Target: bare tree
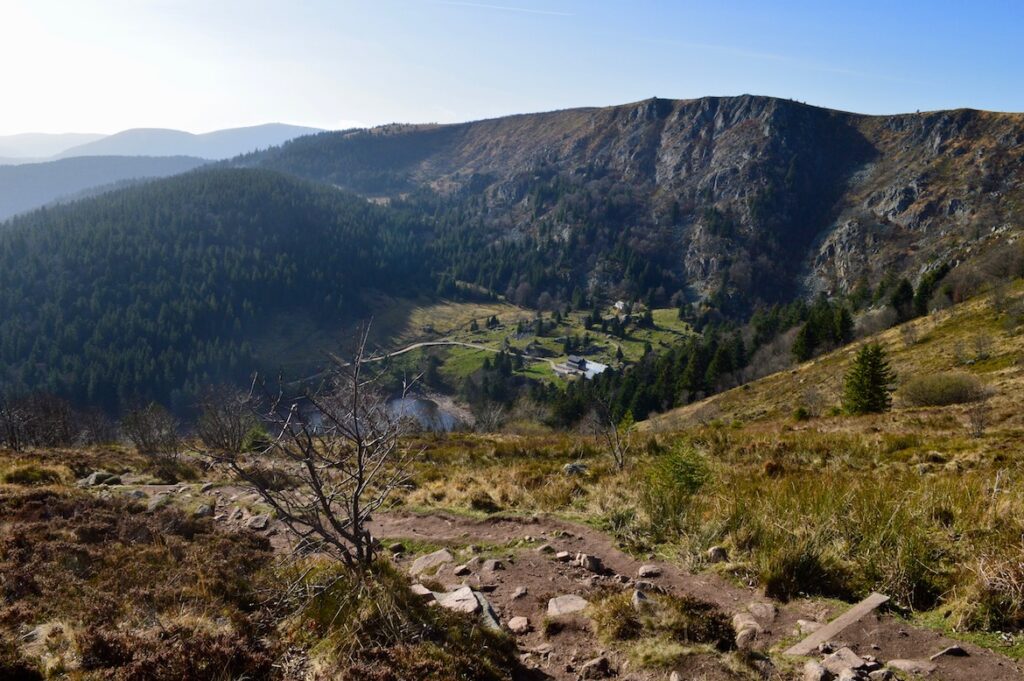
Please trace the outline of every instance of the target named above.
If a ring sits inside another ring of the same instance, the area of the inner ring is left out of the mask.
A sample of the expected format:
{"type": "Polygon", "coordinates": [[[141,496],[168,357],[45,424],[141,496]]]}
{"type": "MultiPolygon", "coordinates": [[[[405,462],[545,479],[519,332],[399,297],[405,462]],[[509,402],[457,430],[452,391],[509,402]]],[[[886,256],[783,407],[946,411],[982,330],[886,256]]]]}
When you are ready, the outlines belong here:
{"type": "MultiPolygon", "coordinates": [[[[385,503],[390,495],[408,481],[408,465],[417,452],[404,446],[403,440],[411,419],[390,405],[407,403],[404,399],[389,400],[379,375],[370,371],[366,352],[367,330],[360,334],[351,362],[332,356],[319,388],[288,399],[281,392],[267,396],[261,415],[270,432],[268,446],[250,458],[227,452],[212,455],[257,492],[306,549],[324,553],[352,567],[369,565],[375,558],[375,542],[367,525],[373,513],[385,503]],[[283,489],[266,484],[273,471],[282,472],[296,483],[283,489]]],[[[400,398],[406,398],[411,382],[404,382],[400,398]]]]}
{"type": "Polygon", "coordinates": [[[198,436],[208,448],[223,452],[240,453],[245,445],[247,436],[258,426],[258,421],[252,411],[249,395],[237,391],[226,387],[213,387],[205,392],[199,406],[200,411],[196,426],[198,436]]]}
{"type": "Polygon", "coordinates": [[[592,408],[585,418],[584,426],[594,434],[599,440],[603,441],[619,470],[625,468],[633,444],[635,428],[635,422],[632,413],[628,412],[620,419],[616,420],[610,404],[602,400],[595,400],[592,408]]]}
{"type": "Polygon", "coordinates": [[[0,441],[9,448],[17,452],[21,452],[25,445],[26,429],[30,421],[30,415],[22,403],[15,399],[0,395],[0,441]]]}
{"type": "Polygon", "coordinates": [[[975,438],[979,438],[983,437],[989,424],[991,412],[991,405],[989,401],[989,395],[984,395],[968,406],[966,412],[968,424],[968,430],[971,436],[975,438]]]}
{"type": "Polygon", "coordinates": [[[178,422],[166,408],[154,401],[128,412],[121,421],[121,428],[123,433],[136,447],[139,452],[148,455],[162,455],[176,459],[180,448],[180,440],[178,434],[178,422]]]}

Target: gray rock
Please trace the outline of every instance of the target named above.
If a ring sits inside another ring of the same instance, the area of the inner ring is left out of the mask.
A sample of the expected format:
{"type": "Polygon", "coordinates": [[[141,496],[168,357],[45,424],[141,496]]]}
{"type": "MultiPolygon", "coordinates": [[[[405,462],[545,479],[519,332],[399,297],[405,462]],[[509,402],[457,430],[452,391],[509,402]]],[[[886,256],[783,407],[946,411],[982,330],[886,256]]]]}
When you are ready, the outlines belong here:
{"type": "Polygon", "coordinates": [[[655,578],[661,576],[662,572],[661,568],[659,566],[647,564],[649,565],[642,565],[638,570],[638,577],[643,578],[655,578]]]}
{"type": "Polygon", "coordinates": [[[895,675],[888,669],[880,669],[868,673],[868,679],[871,681],[892,681],[895,679],[895,675]]]}
{"type": "Polygon", "coordinates": [[[195,509],[193,513],[193,517],[213,517],[213,508],[208,504],[202,504],[195,509]]]}
{"type": "Polygon", "coordinates": [[[654,606],[644,592],[638,590],[634,590],[631,596],[631,604],[633,608],[639,612],[644,612],[652,608],[654,606]]]}
{"type": "Polygon", "coordinates": [[[721,546],[713,546],[707,550],[706,554],[708,562],[713,564],[715,563],[728,562],[729,558],[727,550],[721,546]]]}
{"type": "Polygon", "coordinates": [[[505,568],[504,564],[500,560],[494,559],[490,559],[483,562],[483,569],[491,572],[504,570],[505,568]]]}
{"type": "Polygon", "coordinates": [[[210,492],[215,486],[215,483],[207,482],[200,487],[200,493],[203,494],[210,492]]]}
{"type": "Polygon", "coordinates": [[[656,590],[655,586],[652,582],[645,580],[637,580],[634,584],[634,589],[645,592],[652,591],[656,590]]]}
{"type": "Polygon", "coordinates": [[[244,514],[241,508],[235,507],[229,515],[229,520],[234,521],[238,521],[243,518],[244,514]]]}
{"type": "Polygon", "coordinates": [[[569,562],[572,558],[571,554],[567,551],[561,551],[555,554],[555,559],[561,562],[569,562]]]}
{"type": "Polygon", "coordinates": [[[603,656],[589,660],[583,664],[580,670],[580,679],[600,679],[607,678],[611,673],[610,663],[606,657],[603,656]]]}
{"type": "Polygon", "coordinates": [[[548,554],[555,553],[554,547],[550,544],[545,543],[536,549],[540,553],[546,553],[548,554]]]}
{"type": "Polygon", "coordinates": [[[866,665],[866,661],[854,652],[849,647],[842,647],[826,657],[822,662],[823,666],[831,672],[837,675],[845,669],[851,669],[858,670],[862,668],[866,665]]]}
{"type": "Polygon", "coordinates": [[[151,513],[156,511],[169,505],[169,500],[165,495],[151,498],[147,505],[147,512],[151,513]]]}
{"type": "Polygon", "coordinates": [[[586,465],[581,463],[575,462],[577,463],[568,463],[563,466],[563,473],[568,476],[586,475],[588,469],[586,465]]]}
{"type": "Polygon", "coordinates": [[[100,469],[99,471],[95,471],[86,477],[78,481],[78,485],[82,487],[91,487],[109,483],[106,482],[113,477],[113,475],[100,469]]]}
{"type": "Polygon", "coordinates": [[[441,549],[432,553],[421,556],[414,560],[409,571],[411,575],[418,576],[424,573],[433,573],[442,566],[447,563],[454,562],[455,558],[447,549],[441,549]]]}
{"type": "Polygon", "coordinates": [[[832,673],[816,661],[810,660],[804,664],[802,681],[830,681],[833,677],[832,673]]]}
{"type": "Polygon", "coordinates": [[[528,594],[528,590],[525,586],[521,586],[516,588],[513,592],[511,597],[514,601],[524,597],[528,594]]]}
{"type": "Polygon", "coordinates": [[[418,583],[411,586],[411,590],[414,595],[425,600],[431,600],[435,597],[432,591],[423,585],[418,583]]]}
{"type": "Polygon", "coordinates": [[[512,617],[508,622],[508,629],[514,634],[524,634],[530,631],[530,624],[528,618],[523,616],[512,617]]]}
{"type": "Polygon", "coordinates": [[[269,515],[261,514],[252,517],[247,521],[246,526],[250,529],[257,530],[257,531],[266,529],[269,522],[269,515]]]}
{"type": "Polygon", "coordinates": [[[934,663],[926,660],[904,659],[895,659],[888,661],[887,666],[893,669],[915,675],[923,676],[929,674],[934,671],[937,667],[934,663]]]}
{"type": "Polygon", "coordinates": [[[148,495],[144,491],[140,490],[133,490],[126,493],[126,496],[132,499],[139,500],[147,499],[148,495]]]}
{"type": "Polygon", "coordinates": [[[582,611],[589,606],[589,602],[580,596],[570,594],[556,597],[549,600],[547,610],[548,616],[555,617],[566,615],[574,614],[582,611]]]}
{"type": "Polygon", "coordinates": [[[601,559],[595,556],[582,553],[576,555],[575,564],[593,573],[602,573],[604,569],[601,559]]]}
{"type": "Polygon", "coordinates": [[[437,601],[440,606],[453,611],[470,614],[474,614],[480,612],[482,608],[477,596],[469,586],[464,586],[453,591],[436,595],[437,601]]]}
{"type": "Polygon", "coordinates": [[[765,602],[753,602],[747,605],[747,610],[760,622],[767,624],[773,622],[777,615],[777,609],[773,604],[765,602]]]}
{"type": "Polygon", "coordinates": [[[844,668],[837,676],[835,681],[857,681],[862,678],[861,674],[860,672],[850,668],[844,668]]]}
{"type": "Polygon", "coordinates": [[[497,614],[486,597],[478,592],[472,592],[480,607],[480,616],[482,621],[485,626],[495,631],[501,631],[501,626],[497,614]]]}
{"type": "Polygon", "coordinates": [[[393,554],[400,553],[404,552],[405,548],[402,542],[396,542],[388,545],[388,551],[393,554]]]}
{"type": "Polygon", "coordinates": [[[747,628],[742,630],[736,634],[735,641],[737,649],[742,650],[748,650],[751,648],[759,633],[759,630],[751,628],[747,628]]]}
{"type": "Polygon", "coordinates": [[[465,576],[470,575],[472,571],[468,565],[463,564],[455,567],[452,573],[456,576],[465,576]]]}

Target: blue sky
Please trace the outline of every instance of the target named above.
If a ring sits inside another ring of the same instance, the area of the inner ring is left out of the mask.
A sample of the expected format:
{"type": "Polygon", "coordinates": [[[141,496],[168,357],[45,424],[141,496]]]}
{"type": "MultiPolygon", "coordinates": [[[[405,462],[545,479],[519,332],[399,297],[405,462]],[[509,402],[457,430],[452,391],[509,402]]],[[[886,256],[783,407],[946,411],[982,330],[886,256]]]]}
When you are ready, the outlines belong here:
{"type": "Polygon", "coordinates": [[[130,127],[173,127],[196,131],[279,120],[331,128],[398,121],[447,122],[566,107],[622,103],[650,97],[687,98],[709,95],[765,94],[869,114],[961,107],[1024,111],[1024,2],[923,0],[782,2],[737,0],[690,2],[547,0],[289,0],[0,0],[0,93],[0,135],[21,132],[111,132],[130,127]]]}

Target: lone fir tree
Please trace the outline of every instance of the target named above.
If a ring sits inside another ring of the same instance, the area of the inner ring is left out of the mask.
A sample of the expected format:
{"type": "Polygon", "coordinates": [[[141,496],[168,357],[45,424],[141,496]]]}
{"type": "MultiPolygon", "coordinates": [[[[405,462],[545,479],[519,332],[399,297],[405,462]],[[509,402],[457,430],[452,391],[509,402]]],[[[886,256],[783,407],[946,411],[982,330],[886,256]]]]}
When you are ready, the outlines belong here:
{"type": "Polygon", "coordinates": [[[889,410],[896,377],[888,362],[885,351],[880,344],[872,343],[865,346],[859,350],[851,367],[845,376],[844,406],[847,411],[853,414],[880,413],[889,410]]]}

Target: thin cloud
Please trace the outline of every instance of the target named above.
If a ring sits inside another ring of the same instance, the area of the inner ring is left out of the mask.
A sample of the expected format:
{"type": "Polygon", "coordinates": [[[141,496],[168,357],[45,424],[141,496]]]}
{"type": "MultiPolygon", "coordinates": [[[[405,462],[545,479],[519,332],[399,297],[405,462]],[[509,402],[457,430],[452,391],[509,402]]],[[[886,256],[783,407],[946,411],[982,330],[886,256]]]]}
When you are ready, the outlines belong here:
{"type": "Polygon", "coordinates": [[[575,15],[571,13],[556,11],[510,6],[496,5],[471,2],[465,2],[454,0],[435,0],[435,4],[453,6],[495,10],[540,15],[570,17],[575,15]]]}

